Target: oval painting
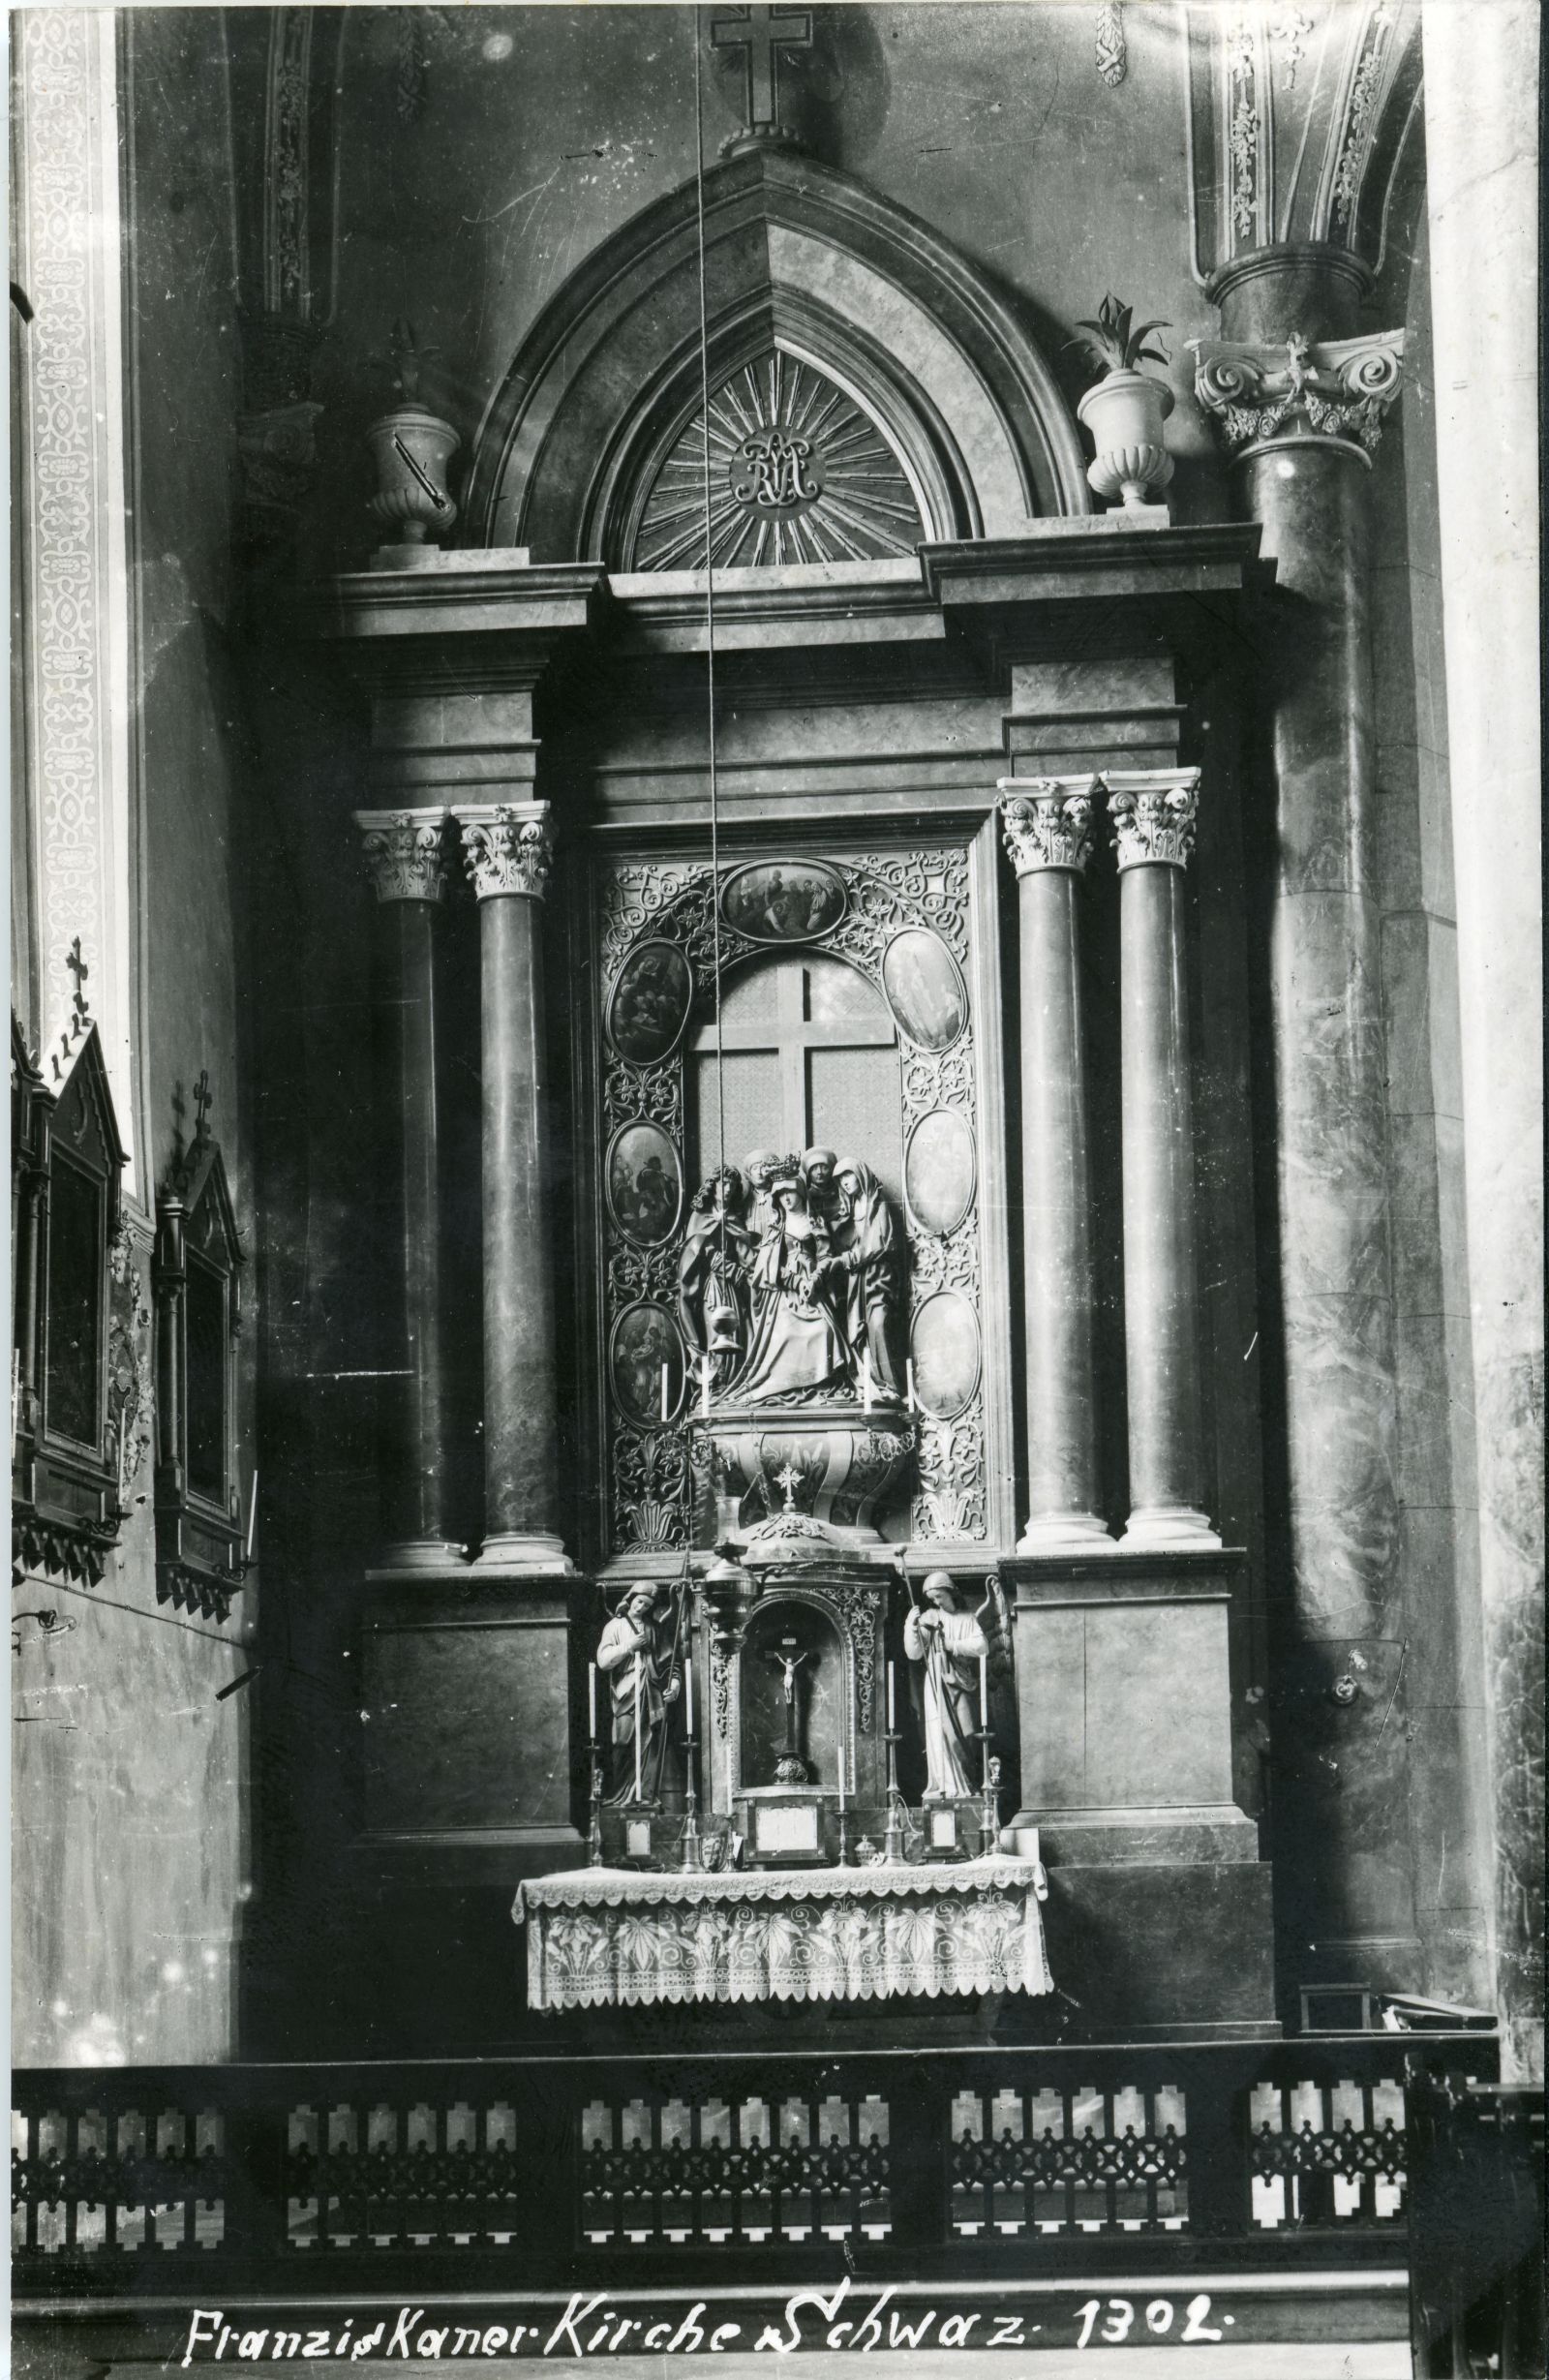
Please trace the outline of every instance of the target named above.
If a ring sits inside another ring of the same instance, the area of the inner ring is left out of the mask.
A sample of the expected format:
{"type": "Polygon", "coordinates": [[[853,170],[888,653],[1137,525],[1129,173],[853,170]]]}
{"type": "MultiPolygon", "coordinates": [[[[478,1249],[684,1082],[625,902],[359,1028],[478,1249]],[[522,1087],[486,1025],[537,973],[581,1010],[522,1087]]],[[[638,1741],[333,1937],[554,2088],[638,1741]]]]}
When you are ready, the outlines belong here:
{"type": "Polygon", "coordinates": [[[607,1035],[620,1054],[637,1066],[657,1063],[675,1049],[687,1022],[693,998],[693,977],[686,956],[677,945],[657,938],[639,943],[627,956],[616,982],[607,1012],[607,1035]]]}
{"type": "Polygon", "coordinates": [[[905,1190],[911,1217],[928,1235],[944,1237],[958,1230],[972,1205],[976,1184],[976,1162],[973,1133],[965,1117],[957,1110],[939,1109],[921,1117],[910,1134],[905,1162],[905,1190]]]}
{"type": "Polygon", "coordinates": [[[969,1404],[979,1381],[981,1354],[979,1327],[974,1310],[964,1296],[949,1289],[927,1297],[914,1317],[910,1340],[916,1395],[929,1417],[951,1420],[969,1404]]]}
{"type": "Polygon", "coordinates": [[[748,940],[774,945],[807,941],[829,933],[844,917],[847,900],[845,882],[835,870],[816,861],[797,859],[781,861],[761,861],[735,870],[727,878],[721,893],[722,913],[728,924],[748,940]]]}
{"type": "Polygon", "coordinates": [[[882,964],[883,984],[896,1022],[909,1041],[935,1053],[949,1049],[960,1036],[966,1023],[968,1009],[966,990],[955,958],[940,937],[926,928],[911,928],[898,934],[887,948],[882,964]]]}
{"type": "Polygon", "coordinates": [[[658,1427],[678,1418],[686,1383],[683,1338],[674,1318],[661,1304],[646,1301],[628,1306],[614,1323],[610,1350],[610,1374],[614,1397],[626,1418],[641,1427],[658,1427]]]}
{"type": "Polygon", "coordinates": [[[668,1134],[656,1123],[639,1118],[620,1126],[609,1144],[604,1171],[607,1205],[614,1223],[623,1234],[640,1245],[657,1245],[673,1236],[678,1227],[683,1204],[683,1179],[679,1156],[668,1134]]]}

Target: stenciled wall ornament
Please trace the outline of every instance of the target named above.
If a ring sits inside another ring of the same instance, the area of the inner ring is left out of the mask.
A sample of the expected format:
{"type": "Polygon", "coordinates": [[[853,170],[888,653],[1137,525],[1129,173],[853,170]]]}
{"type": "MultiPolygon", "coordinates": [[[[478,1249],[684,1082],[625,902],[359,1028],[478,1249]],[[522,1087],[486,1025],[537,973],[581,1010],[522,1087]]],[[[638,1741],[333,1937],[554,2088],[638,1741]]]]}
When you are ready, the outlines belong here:
{"type": "MultiPolygon", "coordinates": [[[[897,1216],[900,1383],[911,1356],[918,1378],[918,1410],[886,1399],[880,1358],[871,1382],[875,1411],[865,1417],[866,1381],[841,1392],[890,1444],[885,1468],[894,1477],[905,1451],[914,1458],[910,1536],[982,1541],[988,1529],[983,1360],[977,1315],[982,1274],[978,1199],[974,1026],[968,991],[968,863],[961,848],[911,853],[805,852],[722,866],[717,893],[709,870],[666,860],[602,860],[595,878],[602,974],[598,1146],[601,1158],[602,1307],[598,1360],[606,1384],[607,1554],[683,1547],[697,1529],[690,1441],[707,1394],[678,1316],[682,1248],[666,1223],[681,1198],[687,1161],[684,1039],[690,1006],[704,1014],[718,954],[723,979],[788,943],[847,961],[880,992],[897,1028],[908,1194],[897,1216]]],[[[880,1478],[870,1488],[881,1521],[889,1489],[880,1478]]],[[[781,1519],[779,1493],[768,1482],[771,1524],[781,1519]]]]}

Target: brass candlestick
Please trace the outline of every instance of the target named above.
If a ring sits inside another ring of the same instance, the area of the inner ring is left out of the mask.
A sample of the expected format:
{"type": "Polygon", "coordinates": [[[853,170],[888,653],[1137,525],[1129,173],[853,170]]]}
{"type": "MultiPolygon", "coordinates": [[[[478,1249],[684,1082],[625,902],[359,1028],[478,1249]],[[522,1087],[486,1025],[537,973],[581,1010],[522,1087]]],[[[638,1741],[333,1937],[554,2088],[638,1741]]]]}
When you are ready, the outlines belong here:
{"type": "Polygon", "coordinates": [[[600,1739],[594,1736],[588,1741],[591,1764],[590,1819],[588,1843],[588,1865],[594,1869],[604,1865],[602,1830],[600,1816],[603,1785],[600,1739]]]}
{"type": "Polygon", "coordinates": [[[991,1737],[987,1727],[978,1731],[982,1749],[983,1778],[981,1817],[982,1854],[987,1855],[997,1849],[999,1835],[999,1799],[1000,1762],[989,1752],[991,1737]]]}
{"type": "Polygon", "coordinates": [[[887,1821],[883,1847],[885,1864],[904,1864],[904,1838],[899,1816],[900,1798],[896,1777],[896,1747],[901,1739],[898,1731],[889,1728],[884,1737],[887,1748],[887,1821]]]}
{"type": "Polygon", "coordinates": [[[681,1849],[681,1870],[685,1873],[704,1872],[705,1863],[697,1815],[698,1799],[695,1784],[695,1754],[698,1740],[692,1733],[684,1737],[685,1766],[685,1814],[681,1849]]]}

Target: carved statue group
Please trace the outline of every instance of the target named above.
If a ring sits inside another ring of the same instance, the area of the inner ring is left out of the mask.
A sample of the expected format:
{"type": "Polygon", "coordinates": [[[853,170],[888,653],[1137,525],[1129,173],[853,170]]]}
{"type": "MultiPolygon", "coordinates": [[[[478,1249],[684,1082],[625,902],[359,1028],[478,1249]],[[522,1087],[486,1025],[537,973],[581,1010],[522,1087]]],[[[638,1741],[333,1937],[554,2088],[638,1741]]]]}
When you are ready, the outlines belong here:
{"type": "Polygon", "coordinates": [[[898,1236],[892,1210],[868,1165],[815,1146],[799,1158],[759,1150],[710,1176],[695,1195],[679,1259],[679,1308],[685,1335],[701,1365],[708,1361],[714,1395],[752,1405],[801,1402],[826,1394],[881,1402],[902,1401],[896,1350],[901,1288],[898,1236]]]}

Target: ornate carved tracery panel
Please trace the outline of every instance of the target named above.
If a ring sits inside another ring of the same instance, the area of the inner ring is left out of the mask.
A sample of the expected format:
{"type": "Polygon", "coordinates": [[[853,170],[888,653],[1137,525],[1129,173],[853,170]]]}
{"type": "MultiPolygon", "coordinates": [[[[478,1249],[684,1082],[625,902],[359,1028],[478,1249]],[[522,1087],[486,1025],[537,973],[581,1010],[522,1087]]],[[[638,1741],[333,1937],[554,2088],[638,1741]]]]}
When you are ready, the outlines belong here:
{"type": "MultiPolygon", "coordinates": [[[[711,870],[669,861],[603,861],[595,881],[605,1031],[599,1064],[603,1287],[597,1358],[605,1382],[609,1555],[683,1548],[693,1538],[694,1476],[690,1460],[690,1383],[677,1314],[676,1225],[688,1190],[685,1048],[691,1015],[707,1014],[718,943],[722,978],[767,955],[770,941],[727,895],[740,867],[722,866],[718,917],[711,870]],[[653,1410],[647,1389],[666,1377],[653,1410]]],[[[884,997],[899,1031],[909,1346],[921,1387],[920,1443],[909,1532],[914,1541],[978,1542],[988,1537],[986,1397],[979,1316],[984,1266],[977,1174],[975,1026],[969,994],[968,858],[964,849],[821,854],[844,898],[816,912],[803,944],[850,962],[884,997]]]]}
{"type": "MultiPolygon", "coordinates": [[[[879,425],[858,401],[809,363],[777,349],[730,375],[709,401],[709,499],[712,561],[716,567],[895,558],[909,555],[927,533],[902,464],[879,425]]],[[[706,490],[705,412],[699,408],[683,429],[655,473],[636,528],[631,566],[642,571],[696,567],[704,562],[706,490]]]]}

